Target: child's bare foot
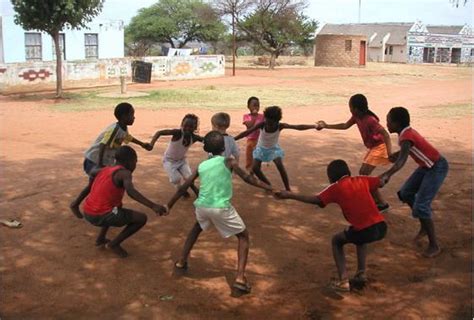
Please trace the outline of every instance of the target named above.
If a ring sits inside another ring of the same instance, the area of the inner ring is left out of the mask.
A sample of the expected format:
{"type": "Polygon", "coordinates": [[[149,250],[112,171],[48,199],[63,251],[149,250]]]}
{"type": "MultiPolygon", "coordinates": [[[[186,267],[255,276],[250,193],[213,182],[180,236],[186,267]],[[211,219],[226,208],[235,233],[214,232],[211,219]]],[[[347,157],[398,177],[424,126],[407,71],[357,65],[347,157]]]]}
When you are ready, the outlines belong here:
{"type": "Polygon", "coordinates": [[[83,217],[83,216],[79,209],[79,206],[72,204],[70,204],[70,209],[72,212],[77,218],[82,219],[83,217]]]}
{"type": "Polygon", "coordinates": [[[106,243],[108,244],[105,244],[105,248],[106,248],[110,250],[114,253],[118,255],[118,256],[122,258],[126,258],[128,256],[128,252],[125,250],[119,245],[111,246],[110,243],[106,243]]]}
{"type": "Polygon", "coordinates": [[[110,240],[106,238],[101,238],[103,239],[97,239],[95,243],[95,246],[100,247],[105,246],[108,242],[109,244],[110,240]]]}
{"type": "Polygon", "coordinates": [[[437,247],[432,247],[430,246],[422,253],[423,257],[428,258],[433,258],[437,256],[441,253],[441,249],[440,248],[436,246],[437,247]]]}

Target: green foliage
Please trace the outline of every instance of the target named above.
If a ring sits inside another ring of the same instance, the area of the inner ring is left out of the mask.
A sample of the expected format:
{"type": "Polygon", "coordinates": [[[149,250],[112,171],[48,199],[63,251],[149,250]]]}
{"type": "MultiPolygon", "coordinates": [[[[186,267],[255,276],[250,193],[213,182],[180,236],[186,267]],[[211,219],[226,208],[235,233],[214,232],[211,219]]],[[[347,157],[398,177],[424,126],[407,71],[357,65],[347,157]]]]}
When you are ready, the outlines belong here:
{"type": "Polygon", "coordinates": [[[147,8],[141,9],[138,15],[131,19],[131,23],[125,28],[125,35],[127,40],[127,44],[131,47],[135,46],[145,48],[141,54],[145,54],[147,50],[152,44],[168,42],[174,49],[176,43],[179,48],[184,47],[188,41],[216,41],[225,31],[225,26],[220,20],[218,14],[209,4],[199,0],[161,0],[157,3],[147,8]]]}
{"type": "MultiPolygon", "coordinates": [[[[270,54],[273,61],[287,48],[293,45],[298,45],[305,48],[312,45],[315,31],[318,23],[302,13],[305,6],[304,2],[281,0],[261,0],[255,2],[255,8],[242,19],[238,21],[238,26],[243,32],[249,40],[259,45],[262,49],[270,54]]],[[[270,61],[270,69],[275,65],[270,61]]]]}
{"type": "Polygon", "coordinates": [[[31,30],[40,30],[48,33],[51,35],[57,33],[67,27],[74,29],[83,27],[95,17],[101,11],[104,0],[12,0],[13,7],[15,11],[15,23],[21,25],[24,29],[31,30]]]}

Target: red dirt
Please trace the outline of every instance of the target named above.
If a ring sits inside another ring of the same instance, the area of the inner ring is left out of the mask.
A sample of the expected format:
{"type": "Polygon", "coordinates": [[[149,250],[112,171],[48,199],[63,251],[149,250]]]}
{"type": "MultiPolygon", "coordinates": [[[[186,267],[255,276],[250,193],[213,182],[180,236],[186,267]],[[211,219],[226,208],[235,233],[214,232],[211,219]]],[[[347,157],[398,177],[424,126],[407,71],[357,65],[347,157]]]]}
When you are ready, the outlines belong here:
{"type": "MultiPolygon", "coordinates": [[[[133,86],[139,88],[206,85],[243,86],[281,85],[286,86],[306,86],[311,90],[362,92],[367,95],[373,109],[383,119],[391,106],[404,105],[410,108],[413,125],[444,154],[450,163],[450,172],[434,204],[434,219],[443,252],[438,258],[427,260],[419,256],[420,249],[410,243],[418,227],[408,208],[397,200],[396,191],[415,167],[412,159],[382,191],[393,208],[386,216],[389,226],[387,238],[371,246],[368,258],[369,285],[364,291],[338,296],[325,289],[328,279],[336,273],[330,246],[331,235],[347,226],[337,206],[320,209],[294,202],[279,202],[235,178],[233,203],[247,224],[252,239],[247,276],[253,285],[252,294],[239,298],[230,297],[229,285],[235,274],[237,241],[233,239],[224,240],[213,230],[202,234],[191,255],[189,276],[179,279],[171,278],[172,264],[179,254],[186,235],[194,222],[192,200],[180,200],[169,217],[157,218],[147,209],[126,197],[124,205],[148,213],[149,219],[144,229],[123,244],[131,256],[121,260],[93,246],[97,228],[73,217],[67,206],[88,180],[82,171],[83,152],[101,129],[113,121],[112,111],[54,112],[47,108],[54,101],[46,99],[32,102],[13,97],[0,97],[2,188],[0,198],[1,218],[19,218],[25,226],[20,230],[1,228],[1,283],[0,316],[4,319],[31,318],[100,319],[275,319],[414,319],[425,318],[454,319],[471,317],[471,298],[472,113],[461,118],[433,116],[427,106],[472,101],[472,79],[416,79],[409,83],[400,82],[389,86],[369,82],[349,87],[342,84],[325,84],[325,80],[343,75],[374,76],[376,70],[320,69],[238,70],[239,77],[133,86]],[[160,300],[164,295],[173,295],[172,300],[160,300]]],[[[314,193],[326,186],[325,166],[333,158],[342,158],[349,162],[353,173],[357,173],[364,151],[357,129],[353,128],[345,132],[283,132],[281,140],[291,184],[301,192],[314,193]]],[[[161,156],[168,142],[164,138],[151,153],[139,149],[139,165],[133,177],[137,188],[152,199],[164,203],[174,194],[161,165],[161,156]]],[[[147,140],[158,128],[176,127],[185,113],[191,110],[201,117],[201,132],[209,131],[211,111],[182,109],[151,111],[137,107],[136,120],[130,131],[140,139],[147,140]]],[[[349,116],[347,106],[284,107],[284,121],[290,123],[310,123],[322,119],[329,122],[346,120],[349,116]]],[[[199,145],[194,145],[187,156],[194,168],[205,156],[199,145]]],[[[229,112],[233,120],[230,134],[242,131],[241,118],[243,109],[229,112]]],[[[282,186],[274,165],[263,168],[275,185],[282,186]]],[[[346,250],[349,270],[355,272],[355,250],[350,247],[346,250]]],[[[440,73],[456,73],[456,68],[437,68],[440,73]]]]}

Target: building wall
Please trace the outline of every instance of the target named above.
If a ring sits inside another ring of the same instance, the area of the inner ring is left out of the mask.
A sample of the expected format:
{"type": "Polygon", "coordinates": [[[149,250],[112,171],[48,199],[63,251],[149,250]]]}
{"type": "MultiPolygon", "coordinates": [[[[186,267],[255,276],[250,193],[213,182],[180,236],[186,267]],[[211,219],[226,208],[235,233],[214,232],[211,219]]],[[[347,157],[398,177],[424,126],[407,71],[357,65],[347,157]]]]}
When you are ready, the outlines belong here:
{"type": "Polygon", "coordinates": [[[360,42],[365,41],[367,46],[367,39],[365,36],[353,35],[317,35],[315,42],[315,66],[324,66],[347,67],[356,67],[360,66],[359,60],[360,58],[360,42]],[[352,40],[351,50],[346,52],[346,40],[352,40]]]}
{"type": "Polygon", "coordinates": [[[0,63],[4,63],[4,54],[3,45],[3,41],[2,22],[2,18],[0,15],[0,63]]]}
{"type": "MultiPolygon", "coordinates": [[[[225,57],[221,55],[206,56],[164,57],[148,57],[143,60],[152,63],[152,80],[170,80],[193,79],[220,77],[225,75],[225,57]]],[[[91,84],[98,84],[124,76],[131,78],[132,74],[131,62],[136,59],[130,58],[118,58],[116,59],[108,59],[73,61],[66,61],[63,65],[63,78],[64,82],[75,81],[90,80],[91,84]]],[[[55,66],[55,61],[42,61],[36,62],[5,64],[0,64],[0,91],[10,91],[14,89],[26,86],[29,88],[39,87],[56,82],[55,66]]]]}
{"type": "MultiPolygon", "coordinates": [[[[84,33],[98,33],[98,57],[99,59],[124,57],[124,36],[123,23],[120,21],[105,21],[92,23],[88,27],[88,29],[76,30],[64,30],[65,38],[66,60],[78,60],[85,59],[85,44],[84,33]]],[[[4,32],[3,45],[5,54],[3,63],[20,63],[26,61],[25,52],[25,31],[21,26],[15,24],[13,16],[5,16],[1,21],[4,32]]],[[[46,33],[41,33],[42,43],[42,61],[53,61],[53,41],[50,35],[46,33]]]]}
{"type": "MultiPolygon", "coordinates": [[[[393,45],[392,48],[392,54],[386,54],[384,60],[386,62],[406,63],[407,61],[407,50],[406,46],[402,45],[393,45]]],[[[386,45],[387,48],[391,45],[386,45]]]]}

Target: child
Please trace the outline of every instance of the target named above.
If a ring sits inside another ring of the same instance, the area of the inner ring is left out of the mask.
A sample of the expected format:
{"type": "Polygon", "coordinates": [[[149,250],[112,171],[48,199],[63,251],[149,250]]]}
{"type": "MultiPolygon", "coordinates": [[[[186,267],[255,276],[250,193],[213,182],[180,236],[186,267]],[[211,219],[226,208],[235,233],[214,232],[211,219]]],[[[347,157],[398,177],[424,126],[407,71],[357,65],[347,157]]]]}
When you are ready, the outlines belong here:
{"type": "Polygon", "coordinates": [[[286,129],[303,130],[316,129],[318,125],[292,125],[284,123],[280,123],[282,116],[282,111],[280,107],[276,106],[272,106],[264,109],[264,122],[257,124],[251,128],[239,134],[235,138],[236,141],[260,129],[257,146],[253,152],[253,161],[252,170],[262,182],[270,185],[270,183],[261,170],[261,162],[274,162],[282,178],[286,190],[290,191],[290,186],[288,177],[283,162],[284,153],[278,144],[279,135],[281,130],[286,129]]]}
{"type": "Polygon", "coordinates": [[[72,208],[74,214],[79,218],[85,217],[87,221],[96,226],[102,227],[96,240],[96,246],[100,246],[104,245],[116,254],[123,258],[128,256],[128,253],[121,247],[121,243],[139,230],[146,224],[147,216],[142,213],[122,207],[122,201],[125,189],[129,196],[138,202],[150,208],[158,214],[162,215],[166,212],[166,208],[149,200],[136,190],[132,182],[132,174],[136,167],[137,161],[137,154],[130,146],[122,146],[117,150],[115,155],[116,165],[111,167],[100,168],[98,167],[90,171],[92,177],[86,189],[91,191],[85,200],[83,209],[84,215],[79,211],[79,208],[72,208]],[[111,242],[106,237],[109,227],[120,227],[127,225],[111,242]]]}
{"type": "Polygon", "coordinates": [[[356,245],[358,270],[352,280],[359,282],[367,282],[365,274],[366,266],[367,244],[384,238],[387,230],[387,226],[382,215],[380,214],[372,197],[371,192],[382,186],[381,179],[377,177],[372,177],[362,176],[352,177],[349,169],[345,161],[341,160],[334,160],[327,166],[327,173],[331,185],[326,188],[317,195],[303,195],[285,191],[277,192],[276,197],[282,199],[292,199],[303,202],[317,205],[323,208],[330,203],[336,203],[341,207],[344,217],[351,225],[345,230],[333,236],[332,241],[332,250],[338,272],[339,279],[332,282],[331,286],[334,290],[341,291],[350,291],[350,285],[347,274],[344,251],[343,249],[344,245],[351,243],[356,245]]]}
{"type": "Polygon", "coordinates": [[[226,113],[220,112],[212,116],[211,120],[212,126],[212,130],[220,132],[224,136],[225,148],[223,155],[226,158],[233,157],[236,161],[237,164],[239,164],[240,153],[239,148],[235,141],[233,137],[229,136],[226,132],[230,125],[230,115],[226,113]]]}
{"type": "MultiPolygon", "coordinates": [[[[352,116],[346,123],[332,124],[327,124],[323,121],[318,122],[320,130],[325,128],[330,129],[347,130],[356,123],[364,143],[368,150],[359,171],[359,175],[370,175],[377,166],[389,164],[388,156],[391,154],[391,141],[388,133],[379,123],[379,119],[368,107],[368,102],[365,96],[361,94],[356,94],[351,97],[349,101],[349,106],[352,116]]],[[[380,211],[384,212],[389,209],[389,205],[383,198],[378,189],[374,194],[375,200],[380,211]]]]}
{"type": "MultiPolygon", "coordinates": [[[[260,103],[257,97],[252,96],[248,99],[247,104],[247,108],[249,109],[250,113],[243,115],[243,124],[249,129],[258,124],[263,122],[264,118],[263,114],[259,113],[260,103]]],[[[251,170],[253,162],[253,158],[252,154],[257,144],[258,139],[259,135],[259,131],[255,131],[247,136],[246,149],[246,168],[249,172],[251,170]]]]}
{"type": "Polygon", "coordinates": [[[222,157],[225,148],[224,137],[218,131],[210,131],[204,138],[204,151],[214,154],[212,158],[204,161],[200,164],[197,171],[190,176],[168,203],[167,207],[171,209],[175,203],[199,175],[200,181],[200,190],[198,199],[194,203],[196,208],[195,212],[197,221],[188,235],[180,258],[175,264],[174,269],[177,274],[184,273],[188,267],[188,258],[191,250],[202,230],[208,230],[212,223],[223,237],[227,238],[235,235],[238,239],[238,265],[237,276],[232,287],[243,294],[250,292],[251,288],[245,276],[245,271],[249,248],[249,234],[243,221],[230,202],[232,195],[232,170],[247,183],[266,190],[271,190],[270,186],[261,183],[239,167],[235,159],[222,157]]]}
{"type": "Polygon", "coordinates": [[[436,257],[441,251],[436,239],[434,224],[432,218],[432,212],[431,203],[441,186],[448,172],[448,163],[444,157],[428,142],[416,131],[410,127],[410,116],[408,110],[402,107],[395,107],[390,110],[387,116],[387,127],[391,133],[396,132],[399,136],[399,140],[400,150],[392,155],[390,159],[395,162],[392,168],[385,172],[382,176],[386,184],[392,175],[398,171],[404,166],[409,155],[414,159],[419,166],[406,181],[398,193],[398,195],[401,201],[408,204],[412,210],[412,216],[419,219],[420,223],[420,229],[415,239],[416,243],[425,236],[428,236],[429,246],[423,254],[426,257],[436,257]]]}
{"type": "MultiPolygon", "coordinates": [[[[83,164],[83,168],[87,175],[90,175],[91,170],[96,167],[111,166],[114,164],[114,158],[116,150],[124,143],[128,144],[130,142],[137,144],[148,151],[152,150],[152,146],[148,143],[144,143],[138,140],[129,134],[127,127],[133,125],[135,119],[133,106],[128,103],[124,102],[119,104],[115,107],[114,114],[118,121],[110,125],[101,132],[94,142],[85,153],[85,158],[83,164]]],[[[78,210],[80,203],[84,200],[88,193],[87,187],[70,206],[71,210],[78,210]]]]}
{"type": "MultiPolygon", "coordinates": [[[[150,143],[152,148],[160,136],[172,136],[171,140],[164,154],[163,162],[163,166],[169,177],[170,182],[178,189],[181,184],[182,178],[184,180],[190,177],[192,173],[190,168],[186,160],[186,154],[190,146],[197,141],[202,142],[204,138],[194,133],[197,131],[199,119],[195,114],[186,114],[182,121],[180,129],[168,129],[157,131],[150,143]]],[[[198,190],[193,184],[191,187],[194,192],[198,195],[198,190]]],[[[185,197],[189,197],[189,193],[186,192],[185,197]]]]}

